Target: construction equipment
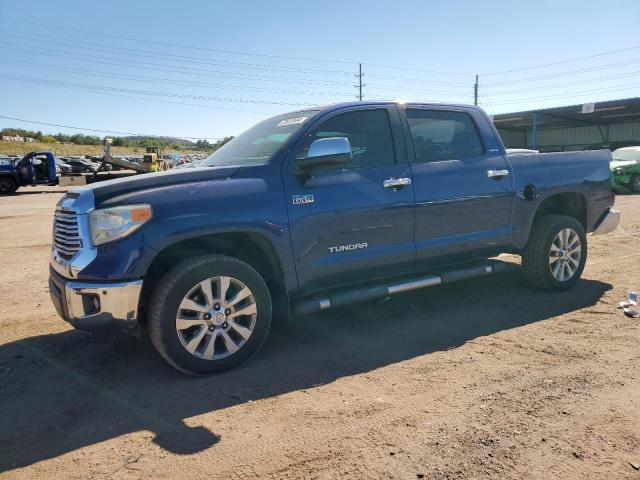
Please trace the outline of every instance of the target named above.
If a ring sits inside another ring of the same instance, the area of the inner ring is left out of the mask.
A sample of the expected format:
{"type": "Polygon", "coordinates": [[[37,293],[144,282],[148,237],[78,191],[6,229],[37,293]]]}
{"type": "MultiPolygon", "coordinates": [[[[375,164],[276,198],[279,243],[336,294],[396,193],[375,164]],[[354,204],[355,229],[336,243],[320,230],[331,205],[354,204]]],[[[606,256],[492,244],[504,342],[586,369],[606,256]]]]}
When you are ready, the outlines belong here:
{"type": "Polygon", "coordinates": [[[162,154],[161,148],[157,146],[147,146],[146,149],[146,153],[143,157],[143,164],[148,166],[148,172],[155,172],[161,170],[160,165],[162,154]]]}

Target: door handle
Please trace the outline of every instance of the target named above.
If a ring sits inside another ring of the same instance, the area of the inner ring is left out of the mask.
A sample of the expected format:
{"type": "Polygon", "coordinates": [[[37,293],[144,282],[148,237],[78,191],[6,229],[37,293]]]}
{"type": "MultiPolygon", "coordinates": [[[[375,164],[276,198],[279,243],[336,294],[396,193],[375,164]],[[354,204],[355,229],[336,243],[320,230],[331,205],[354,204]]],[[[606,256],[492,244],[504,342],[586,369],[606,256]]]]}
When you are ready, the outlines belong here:
{"type": "Polygon", "coordinates": [[[410,178],[405,177],[403,178],[393,178],[387,179],[383,181],[383,187],[386,188],[395,188],[393,189],[401,188],[405,186],[410,185],[412,182],[410,178]]]}
{"type": "Polygon", "coordinates": [[[487,177],[490,178],[500,179],[509,175],[509,170],[503,169],[505,170],[488,170],[487,173],[487,177]]]}

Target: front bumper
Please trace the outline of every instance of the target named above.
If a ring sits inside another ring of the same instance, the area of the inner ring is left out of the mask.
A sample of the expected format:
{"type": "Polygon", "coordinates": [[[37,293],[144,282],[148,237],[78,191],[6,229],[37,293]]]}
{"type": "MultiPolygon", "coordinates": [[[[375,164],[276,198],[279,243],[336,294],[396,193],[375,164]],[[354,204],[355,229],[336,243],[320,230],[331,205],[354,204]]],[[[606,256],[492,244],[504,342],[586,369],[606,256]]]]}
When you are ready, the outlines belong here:
{"type": "Polygon", "coordinates": [[[49,288],[52,301],[59,315],[76,328],[91,331],[97,331],[109,328],[117,328],[128,329],[137,327],[138,306],[143,280],[113,283],[84,282],[66,279],[50,268],[49,288]]]}
{"type": "Polygon", "coordinates": [[[613,231],[618,227],[620,220],[620,211],[616,210],[610,209],[602,219],[597,226],[593,232],[593,235],[602,235],[607,234],[613,231]]]}

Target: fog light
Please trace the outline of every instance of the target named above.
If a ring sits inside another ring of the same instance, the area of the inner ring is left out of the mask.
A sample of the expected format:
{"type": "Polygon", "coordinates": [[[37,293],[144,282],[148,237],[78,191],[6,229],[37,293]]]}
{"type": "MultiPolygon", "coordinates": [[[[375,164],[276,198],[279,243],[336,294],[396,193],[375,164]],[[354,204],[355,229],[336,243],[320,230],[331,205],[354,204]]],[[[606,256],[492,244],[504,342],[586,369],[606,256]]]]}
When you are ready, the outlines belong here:
{"type": "Polygon", "coordinates": [[[82,294],[83,307],[85,315],[89,315],[94,314],[100,312],[101,307],[100,303],[100,299],[98,295],[92,294],[82,294]]]}

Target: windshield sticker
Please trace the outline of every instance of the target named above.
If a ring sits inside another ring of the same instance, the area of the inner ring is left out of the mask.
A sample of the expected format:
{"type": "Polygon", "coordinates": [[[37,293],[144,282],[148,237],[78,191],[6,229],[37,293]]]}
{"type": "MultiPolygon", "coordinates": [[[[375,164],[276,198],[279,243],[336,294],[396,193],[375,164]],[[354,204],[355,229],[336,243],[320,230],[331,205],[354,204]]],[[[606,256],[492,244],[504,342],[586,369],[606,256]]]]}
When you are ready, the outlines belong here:
{"type": "Polygon", "coordinates": [[[299,124],[303,123],[308,117],[309,116],[305,116],[303,117],[297,117],[283,120],[276,125],[276,127],[286,126],[290,125],[299,124]]]}

